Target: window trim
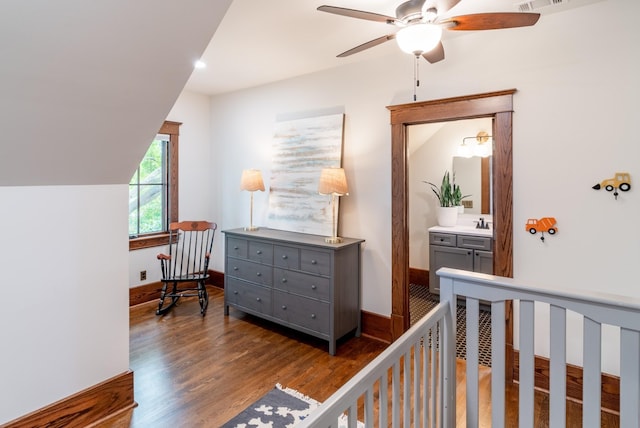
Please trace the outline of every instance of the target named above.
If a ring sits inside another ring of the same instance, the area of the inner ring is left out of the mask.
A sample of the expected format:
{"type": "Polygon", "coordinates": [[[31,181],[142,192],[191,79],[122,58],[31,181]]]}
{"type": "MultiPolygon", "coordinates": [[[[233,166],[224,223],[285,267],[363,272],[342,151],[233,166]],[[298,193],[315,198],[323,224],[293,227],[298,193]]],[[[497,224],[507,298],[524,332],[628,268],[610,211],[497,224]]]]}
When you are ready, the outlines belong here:
{"type": "MultiPolygon", "coordinates": [[[[168,223],[177,222],[179,218],[178,213],[179,204],[178,193],[178,184],[179,174],[178,175],[179,156],[179,129],[182,124],[181,122],[165,121],[161,127],[157,134],[164,134],[169,135],[169,164],[167,170],[169,187],[168,192],[168,223]]],[[[165,245],[169,244],[169,235],[168,230],[165,232],[145,235],[129,239],[129,251],[165,245]]]]}

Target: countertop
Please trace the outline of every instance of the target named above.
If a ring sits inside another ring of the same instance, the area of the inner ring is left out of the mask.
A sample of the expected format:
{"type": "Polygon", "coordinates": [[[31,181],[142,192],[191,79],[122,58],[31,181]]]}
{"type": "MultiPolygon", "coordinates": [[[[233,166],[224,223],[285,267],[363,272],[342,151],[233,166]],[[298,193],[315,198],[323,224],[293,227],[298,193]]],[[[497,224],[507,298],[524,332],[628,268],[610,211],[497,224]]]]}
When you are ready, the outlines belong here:
{"type": "Polygon", "coordinates": [[[431,227],[427,230],[430,232],[449,233],[482,236],[493,237],[493,228],[487,229],[479,229],[474,226],[462,225],[457,225],[452,227],[436,226],[431,227]]]}

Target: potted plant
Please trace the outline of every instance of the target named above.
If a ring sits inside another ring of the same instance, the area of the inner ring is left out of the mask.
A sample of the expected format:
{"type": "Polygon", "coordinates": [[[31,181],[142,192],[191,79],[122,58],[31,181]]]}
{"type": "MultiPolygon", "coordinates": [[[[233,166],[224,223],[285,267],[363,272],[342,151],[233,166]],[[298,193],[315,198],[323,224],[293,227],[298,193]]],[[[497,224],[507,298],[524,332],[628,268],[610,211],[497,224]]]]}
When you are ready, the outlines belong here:
{"type": "Polygon", "coordinates": [[[459,185],[455,184],[455,174],[454,172],[453,191],[453,195],[452,195],[454,206],[458,207],[458,211],[460,215],[464,213],[464,207],[462,204],[462,200],[466,198],[472,196],[470,195],[462,195],[462,193],[459,185]]]}
{"type": "Polygon", "coordinates": [[[437,212],[438,225],[448,227],[456,226],[457,220],[458,210],[454,200],[454,189],[451,181],[449,172],[445,171],[441,184],[439,187],[431,182],[425,181],[424,182],[430,185],[432,190],[437,197],[439,202],[439,206],[437,212]]]}

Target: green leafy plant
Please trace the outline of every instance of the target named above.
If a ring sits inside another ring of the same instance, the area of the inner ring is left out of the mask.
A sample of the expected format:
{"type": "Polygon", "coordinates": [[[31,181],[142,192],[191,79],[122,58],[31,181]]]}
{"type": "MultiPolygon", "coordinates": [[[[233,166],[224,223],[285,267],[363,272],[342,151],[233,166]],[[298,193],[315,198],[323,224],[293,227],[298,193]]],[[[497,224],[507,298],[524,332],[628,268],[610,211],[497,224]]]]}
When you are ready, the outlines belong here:
{"type": "Polygon", "coordinates": [[[461,206],[462,204],[462,200],[466,198],[472,196],[470,195],[462,195],[462,193],[460,188],[461,187],[456,184],[455,183],[455,173],[454,173],[453,194],[452,196],[453,200],[454,206],[461,206]]]}
{"type": "Polygon", "coordinates": [[[440,207],[452,207],[456,206],[454,202],[454,189],[451,181],[449,172],[445,171],[442,181],[441,185],[439,187],[433,183],[426,181],[422,182],[429,184],[432,190],[437,197],[439,201],[440,207]]]}

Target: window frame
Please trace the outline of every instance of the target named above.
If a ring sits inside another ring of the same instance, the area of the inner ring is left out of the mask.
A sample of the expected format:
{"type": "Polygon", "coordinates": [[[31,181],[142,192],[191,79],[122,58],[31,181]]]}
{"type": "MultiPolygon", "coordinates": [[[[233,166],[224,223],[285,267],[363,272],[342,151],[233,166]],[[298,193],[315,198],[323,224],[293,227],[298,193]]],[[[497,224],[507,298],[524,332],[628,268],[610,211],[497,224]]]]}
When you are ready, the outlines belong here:
{"type": "MultiPolygon", "coordinates": [[[[178,214],[179,203],[178,194],[178,184],[179,174],[178,175],[179,156],[179,129],[182,122],[165,121],[161,127],[157,134],[162,134],[169,135],[167,176],[168,180],[168,223],[177,222],[179,217],[178,214]]],[[[129,239],[129,251],[165,245],[169,244],[169,235],[168,230],[163,232],[144,235],[129,239]]]]}

